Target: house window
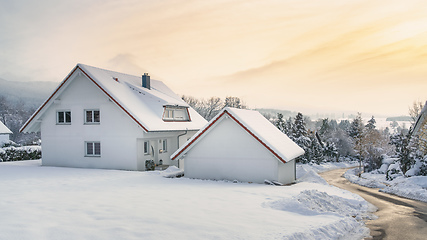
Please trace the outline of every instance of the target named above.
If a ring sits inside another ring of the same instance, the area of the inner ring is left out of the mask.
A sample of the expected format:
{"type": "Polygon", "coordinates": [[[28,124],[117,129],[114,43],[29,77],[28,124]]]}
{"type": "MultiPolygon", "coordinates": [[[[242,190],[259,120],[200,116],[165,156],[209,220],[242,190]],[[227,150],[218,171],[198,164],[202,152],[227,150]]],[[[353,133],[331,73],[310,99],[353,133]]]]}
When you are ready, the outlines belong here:
{"type": "Polygon", "coordinates": [[[150,146],[149,141],[145,141],[144,144],[144,154],[148,155],[149,153],[149,148],[150,146]]]}
{"type": "Polygon", "coordinates": [[[167,139],[163,139],[162,142],[162,152],[167,152],[167,139]]]}
{"type": "Polygon", "coordinates": [[[100,111],[98,110],[85,110],[85,124],[99,124],[100,122],[100,111]]]}
{"type": "Polygon", "coordinates": [[[71,111],[58,111],[57,114],[57,124],[71,124],[71,111]]]}
{"type": "Polygon", "coordinates": [[[85,156],[91,157],[92,156],[97,157],[101,156],[101,146],[100,142],[85,142],[85,156]]]}
{"type": "Polygon", "coordinates": [[[163,116],[163,120],[166,121],[189,121],[189,117],[188,113],[187,108],[167,107],[165,107],[163,116]]]}

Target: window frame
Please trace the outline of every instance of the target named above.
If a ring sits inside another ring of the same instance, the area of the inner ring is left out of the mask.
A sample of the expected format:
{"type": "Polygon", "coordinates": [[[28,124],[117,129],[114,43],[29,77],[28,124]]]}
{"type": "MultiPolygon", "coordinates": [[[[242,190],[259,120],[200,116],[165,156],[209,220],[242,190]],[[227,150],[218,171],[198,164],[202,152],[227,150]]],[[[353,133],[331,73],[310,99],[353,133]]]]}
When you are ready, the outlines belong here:
{"type": "Polygon", "coordinates": [[[182,107],[168,106],[164,106],[163,117],[162,115],[162,120],[166,122],[190,122],[191,120],[189,112],[188,107],[182,107]],[[184,117],[182,119],[177,117],[176,111],[182,111],[184,117]]]}
{"type": "Polygon", "coordinates": [[[84,112],[84,124],[87,125],[99,125],[101,121],[101,116],[100,109],[85,109],[84,112]],[[88,115],[86,115],[90,112],[91,114],[91,121],[88,121],[88,115]],[[98,112],[98,121],[94,121],[96,120],[95,116],[95,112],[98,112]]]}
{"type": "Polygon", "coordinates": [[[72,117],[71,110],[57,110],[56,113],[56,124],[59,125],[71,125],[72,121],[72,117]],[[60,113],[62,113],[64,122],[60,122],[59,119],[60,121],[60,113]],[[67,113],[69,113],[69,123],[67,120],[67,113]]]}
{"type": "Polygon", "coordinates": [[[101,146],[101,142],[99,141],[85,141],[84,143],[85,153],[85,157],[101,157],[102,150],[101,146]],[[96,144],[99,144],[99,153],[97,153],[96,148],[96,144]],[[88,144],[92,144],[93,145],[89,148],[88,144]],[[89,153],[88,150],[91,149],[92,153],[89,153]]]}

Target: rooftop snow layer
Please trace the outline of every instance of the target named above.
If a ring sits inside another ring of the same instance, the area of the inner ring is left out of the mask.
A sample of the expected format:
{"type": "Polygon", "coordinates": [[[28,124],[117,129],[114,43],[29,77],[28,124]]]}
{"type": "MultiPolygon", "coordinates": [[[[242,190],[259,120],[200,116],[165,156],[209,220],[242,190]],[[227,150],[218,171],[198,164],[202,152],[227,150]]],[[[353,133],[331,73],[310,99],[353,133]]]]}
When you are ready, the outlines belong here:
{"type": "Polygon", "coordinates": [[[76,68],[66,77],[57,90],[53,94],[37,111],[24,126],[20,131],[39,131],[39,123],[30,123],[36,116],[46,108],[50,101],[54,99],[53,95],[60,94],[60,88],[66,87],[64,83],[72,78],[73,74],[80,69],[91,80],[132,118],[147,131],[168,131],[191,130],[198,130],[206,124],[206,120],[201,116],[161,81],[151,79],[151,89],[142,87],[142,78],[140,77],[99,68],[81,64],[77,64],[76,68]],[[191,121],[173,122],[167,122],[162,119],[165,106],[174,106],[188,108],[191,121]],[[27,124],[32,125],[27,128],[27,124]]]}

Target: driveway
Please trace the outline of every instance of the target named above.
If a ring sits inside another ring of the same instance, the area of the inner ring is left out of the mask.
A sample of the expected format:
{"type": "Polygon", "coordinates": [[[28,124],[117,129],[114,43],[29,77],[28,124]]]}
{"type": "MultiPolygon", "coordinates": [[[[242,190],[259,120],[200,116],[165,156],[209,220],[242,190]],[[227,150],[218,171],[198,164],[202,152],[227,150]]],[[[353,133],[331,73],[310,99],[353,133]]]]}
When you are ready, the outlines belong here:
{"type": "Polygon", "coordinates": [[[328,183],[335,186],[349,191],[359,195],[372,204],[376,206],[378,210],[375,214],[379,218],[375,220],[366,220],[365,222],[371,231],[371,236],[375,239],[395,239],[400,240],[405,239],[427,239],[427,203],[412,200],[385,193],[379,192],[377,188],[369,188],[350,183],[349,181],[341,176],[349,169],[338,169],[326,172],[320,174],[328,183]]]}

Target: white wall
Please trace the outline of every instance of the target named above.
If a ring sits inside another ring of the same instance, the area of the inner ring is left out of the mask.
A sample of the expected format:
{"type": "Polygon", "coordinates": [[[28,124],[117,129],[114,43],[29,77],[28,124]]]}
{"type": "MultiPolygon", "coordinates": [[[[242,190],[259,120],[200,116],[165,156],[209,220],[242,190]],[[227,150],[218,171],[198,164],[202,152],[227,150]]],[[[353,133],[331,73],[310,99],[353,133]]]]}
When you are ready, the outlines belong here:
{"type": "Polygon", "coordinates": [[[184,160],[185,170],[185,176],[190,178],[211,179],[215,179],[220,180],[224,179],[251,182],[263,183],[265,179],[279,181],[291,179],[294,176],[284,176],[293,171],[293,167],[292,163],[286,165],[278,160],[260,143],[230,118],[222,117],[216,125],[203,135],[205,136],[197,142],[187,153],[184,160]],[[279,180],[279,164],[281,171],[279,180]]]}
{"type": "Polygon", "coordinates": [[[143,130],[136,125],[131,119],[90,81],[85,77],[81,75],[72,81],[66,90],[59,97],[44,115],[41,126],[43,155],[42,160],[42,165],[79,167],[90,168],[105,168],[118,169],[137,170],[137,162],[136,160],[137,148],[136,138],[142,138],[144,134],[143,130]],[[85,157],[84,141],[101,141],[101,157],[85,157]],[[99,125],[84,125],[84,109],[100,109],[101,120],[99,125]],[[56,112],[59,110],[71,110],[72,114],[72,121],[71,125],[56,125],[56,112]]]}
{"type": "Polygon", "coordinates": [[[9,139],[9,134],[0,134],[0,144],[1,144],[8,141],[9,139]]]}

